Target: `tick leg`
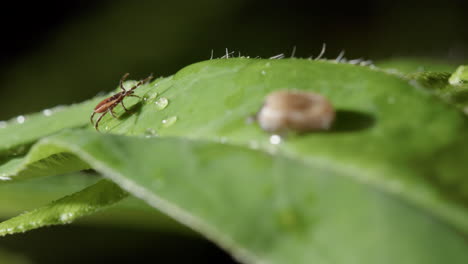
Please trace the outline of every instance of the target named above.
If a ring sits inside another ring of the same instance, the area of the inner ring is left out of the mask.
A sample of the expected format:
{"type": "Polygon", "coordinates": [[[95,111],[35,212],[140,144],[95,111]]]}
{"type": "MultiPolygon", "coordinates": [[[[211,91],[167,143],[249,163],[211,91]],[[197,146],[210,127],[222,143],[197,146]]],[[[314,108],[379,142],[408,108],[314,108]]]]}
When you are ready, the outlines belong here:
{"type": "Polygon", "coordinates": [[[93,112],[93,113],[90,118],[91,124],[93,124],[94,126],[93,118],[96,113],[97,112],[93,112]]]}
{"type": "Polygon", "coordinates": [[[117,118],[117,117],[114,112],[113,109],[114,108],[109,108],[108,112],[110,112],[113,117],[116,118],[117,118]]]}
{"type": "Polygon", "coordinates": [[[124,92],[126,91],[123,85],[123,83],[127,78],[129,75],[129,73],[125,73],[127,74],[124,74],[120,81],[120,87],[124,92]]]}
{"type": "Polygon", "coordinates": [[[135,95],[131,94],[133,95],[128,95],[126,96],[136,97],[142,99],[142,97],[135,95]]]}
{"type": "Polygon", "coordinates": [[[142,83],[145,83],[151,80],[152,78],[153,80],[153,74],[150,74],[148,77],[142,80],[142,83]]]}
{"type": "Polygon", "coordinates": [[[129,89],[129,90],[133,90],[140,86],[141,85],[151,80],[152,78],[153,80],[153,76],[151,73],[151,75],[144,79],[139,81],[136,85],[129,89]]]}
{"type": "Polygon", "coordinates": [[[99,123],[103,117],[104,116],[110,111],[107,111],[103,113],[97,120],[95,124],[95,127],[96,131],[100,132],[98,128],[99,123]]]}
{"type": "Polygon", "coordinates": [[[128,112],[129,111],[125,106],[122,100],[121,102],[120,102],[125,111],[128,112]]]}

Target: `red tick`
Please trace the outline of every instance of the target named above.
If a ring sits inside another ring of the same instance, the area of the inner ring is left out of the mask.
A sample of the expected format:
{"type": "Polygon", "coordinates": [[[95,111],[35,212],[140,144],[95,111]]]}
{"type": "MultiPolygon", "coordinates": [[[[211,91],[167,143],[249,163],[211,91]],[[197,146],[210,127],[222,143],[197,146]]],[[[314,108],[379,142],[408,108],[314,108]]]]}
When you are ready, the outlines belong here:
{"type": "Polygon", "coordinates": [[[117,118],[112,110],[120,103],[126,112],[130,111],[124,106],[123,102],[124,98],[128,96],[141,98],[140,96],[134,95],[134,90],[141,85],[151,80],[154,77],[151,75],[135,84],[134,86],[127,90],[124,88],[123,83],[126,79],[130,73],[126,73],[120,80],[120,87],[122,91],[111,96],[98,103],[93,112],[90,118],[92,123],[97,131],[99,131],[98,127],[99,123],[103,117],[110,112],[113,117],[117,118]],[[96,113],[101,113],[101,114],[94,125],[93,118],[96,113]]]}

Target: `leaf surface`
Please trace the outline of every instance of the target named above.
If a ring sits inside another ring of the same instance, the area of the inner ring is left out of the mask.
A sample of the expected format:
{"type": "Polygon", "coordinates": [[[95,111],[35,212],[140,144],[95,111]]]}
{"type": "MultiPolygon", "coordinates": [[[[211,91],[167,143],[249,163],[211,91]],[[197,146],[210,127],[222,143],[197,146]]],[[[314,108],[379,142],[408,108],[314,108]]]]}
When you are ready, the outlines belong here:
{"type": "MultiPolygon", "coordinates": [[[[399,198],[383,193],[368,185],[340,175],[340,171],[308,165],[280,156],[231,145],[171,138],[159,139],[136,138],[121,136],[101,135],[91,132],[68,132],[48,139],[38,146],[37,151],[50,145],[62,146],[129,192],[213,240],[241,260],[249,263],[260,262],[283,263],[439,263],[445,261],[452,263],[464,263],[468,257],[464,237],[449,226],[435,219],[425,211],[410,205],[399,198]],[[152,155],[141,153],[143,148],[152,155]],[[184,166],[180,166],[181,159],[185,161],[184,166]],[[115,151],[108,152],[109,147],[115,151]]],[[[82,201],[91,201],[96,193],[104,194],[119,193],[112,184],[104,181],[105,187],[113,190],[86,191],[82,201]]],[[[1,228],[17,224],[15,220],[21,222],[21,217],[32,217],[26,214],[0,224],[1,228]]],[[[63,200],[45,209],[51,210],[58,206],[71,206],[63,200]]],[[[59,222],[64,208],[58,208],[54,220],[59,222]]],[[[97,201],[107,201],[108,197],[97,201]]],[[[46,212],[46,221],[50,217],[46,212]]]]}
{"type": "MultiPolygon", "coordinates": [[[[439,99],[439,94],[413,76],[403,76],[376,69],[326,61],[229,59],[208,61],[186,67],[173,76],[159,79],[135,90],[144,100],[129,98],[124,103],[132,111],[126,114],[120,106],[115,109],[118,120],[108,114],[99,125],[104,134],[98,135],[90,124],[84,131],[75,128],[41,140],[26,154],[5,154],[0,174],[11,181],[90,168],[95,169],[127,191],[212,239],[241,259],[248,262],[267,261],[278,263],[397,263],[464,263],[466,247],[462,234],[468,231],[467,197],[468,145],[465,136],[468,131],[468,119],[460,109],[439,99]],[[279,144],[272,144],[269,134],[261,130],[257,124],[245,121],[261,108],[265,96],[270,92],[282,89],[304,90],[322,94],[331,101],[337,112],[336,123],[329,132],[284,136],[279,144]]],[[[29,145],[43,136],[39,135],[19,142],[29,145]]],[[[83,119],[72,126],[84,126],[89,121],[83,119]]],[[[79,107],[92,109],[93,104],[87,102],[79,107]]],[[[11,145],[0,142],[0,148],[11,149],[11,145]]],[[[28,129],[19,125],[15,130],[28,129]]]]}

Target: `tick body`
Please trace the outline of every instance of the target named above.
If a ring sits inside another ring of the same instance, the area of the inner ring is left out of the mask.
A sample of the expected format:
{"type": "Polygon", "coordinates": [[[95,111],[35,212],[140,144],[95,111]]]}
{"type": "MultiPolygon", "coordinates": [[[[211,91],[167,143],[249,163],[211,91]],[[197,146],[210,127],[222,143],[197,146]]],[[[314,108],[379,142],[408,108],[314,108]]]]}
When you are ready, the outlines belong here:
{"type": "Polygon", "coordinates": [[[142,80],[141,80],[132,87],[130,89],[126,90],[122,83],[128,78],[129,73],[127,73],[120,79],[120,87],[122,91],[113,95],[113,96],[109,97],[98,103],[93,112],[90,118],[91,122],[94,126],[97,131],[99,131],[98,125],[101,120],[106,114],[110,112],[112,116],[116,118],[115,114],[113,111],[115,107],[120,103],[126,112],[129,110],[125,106],[123,102],[124,98],[128,96],[136,97],[141,98],[140,96],[134,95],[134,90],[141,85],[151,80],[153,77],[152,75],[142,80]],[[101,114],[94,124],[93,119],[94,115],[99,113],[101,114]]]}

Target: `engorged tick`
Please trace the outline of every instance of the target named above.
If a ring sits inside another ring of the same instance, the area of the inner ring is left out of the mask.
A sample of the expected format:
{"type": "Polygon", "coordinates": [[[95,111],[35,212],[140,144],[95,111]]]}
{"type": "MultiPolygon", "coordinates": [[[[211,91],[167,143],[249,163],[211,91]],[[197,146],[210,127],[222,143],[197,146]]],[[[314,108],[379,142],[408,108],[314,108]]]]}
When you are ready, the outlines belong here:
{"type": "Polygon", "coordinates": [[[151,80],[154,77],[151,75],[135,84],[134,86],[127,90],[124,88],[123,83],[126,79],[130,73],[126,73],[120,80],[120,87],[122,91],[109,97],[98,103],[93,112],[90,118],[92,123],[97,131],[99,131],[98,127],[99,123],[103,117],[109,112],[110,112],[113,117],[116,118],[115,114],[112,110],[120,103],[125,111],[128,112],[129,110],[125,107],[123,103],[123,99],[128,96],[136,97],[141,98],[140,96],[134,95],[134,90],[141,85],[151,80]],[[102,113],[97,120],[94,125],[93,118],[96,113],[102,113]]]}

